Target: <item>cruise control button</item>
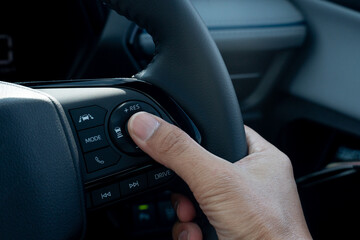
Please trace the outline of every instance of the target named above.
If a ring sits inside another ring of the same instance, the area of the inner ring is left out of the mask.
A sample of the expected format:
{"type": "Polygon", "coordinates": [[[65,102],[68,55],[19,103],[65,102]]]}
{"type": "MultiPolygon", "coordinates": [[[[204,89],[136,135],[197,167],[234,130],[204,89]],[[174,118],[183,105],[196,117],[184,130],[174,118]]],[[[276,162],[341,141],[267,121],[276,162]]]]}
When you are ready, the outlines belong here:
{"type": "Polygon", "coordinates": [[[125,180],[121,182],[120,183],[121,194],[125,196],[130,194],[138,192],[147,188],[147,180],[146,175],[139,175],[141,176],[137,176],[130,179],[125,180]]]}
{"type": "Polygon", "coordinates": [[[103,204],[120,198],[120,193],[119,189],[118,184],[114,184],[94,191],[91,194],[94,206],[98,206],[103,204]]]}
{"type": "Polygon", "coordinates": [[[166,182],[171,179],[174,175],[174,173],[172,170],[165,168],[162,168],[158,169],[148,172],[147,177],[148,175],[148,183],[149,187],[155,186],[166,182]]]}
{"type": "Polygon", "coordinates": [[[91,107],[87,107],[69,110],[74,123],[77,130],[81,130],[98,126],[100,125],[104,125],[105,121],[105,117],[107,112],[108,111],[98,106],[89,106],[91,107]]]}
{"type": "Polygon", "coordinates": [[[170,201],[160,201],[162,202],[158,202],[157,207],[158,205],[158,214],[163,225],[172,225],[175,223],[176,219],[176,214],[172,205],[170,201]]]}
{"type": "Polygon", "coordinates": [[[80,131],[79,134],[80,142],[84,152],[87,152],[95,150],[104,147],[108,145],[108,143],[106,140],[106,138],[103,125],[99,127],[93,128],[86,130],[80,131]]]}
{"type": "Polygon", "coordinates": [[[116,164],[119,160],[121,156],[116,153],[111,147],[110,147],[103,149],[92,152],[85,154],[85,160],[88,173],[94,172],[116,164]]]}
{"type": "Polygon", "coordinates": [[[142,228],[140,229],[149,228],[155,226],[157,223],[156,209],[154,204],[152,203],[149,203],[145,204],[139,204],[133,205],[133,215],[134,227],[137,228],[142,228]]]}
{"type": "Polygon", "coordinates": [[[134,154],[142,152],[140,148],[136,146],[129,135],[127,131],[127,123],[131,116],[136,113],[142,111],[148,112],[155,115],[160,117],[159,113],[149,104],[139,101],[129,101],[122,104],[114,110],[110,118],[109,123],[109,133],[112,140],[115,145],[122,151],[129,154],[134,154]]]}

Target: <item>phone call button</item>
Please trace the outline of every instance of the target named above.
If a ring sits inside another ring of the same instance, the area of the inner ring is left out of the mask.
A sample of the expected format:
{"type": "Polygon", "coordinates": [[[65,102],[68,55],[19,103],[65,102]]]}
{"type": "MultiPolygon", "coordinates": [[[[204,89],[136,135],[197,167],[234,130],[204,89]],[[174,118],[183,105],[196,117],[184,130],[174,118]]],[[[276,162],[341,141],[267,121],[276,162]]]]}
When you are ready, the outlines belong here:
{"type": "Polygon", "coordinates": [[[121,156],[116,153],[111,147],[107,147],[107,148],[102,149],[92,152],[85,154],[85,160],[88,174],[111,166],[117,164],[121,156]]]}

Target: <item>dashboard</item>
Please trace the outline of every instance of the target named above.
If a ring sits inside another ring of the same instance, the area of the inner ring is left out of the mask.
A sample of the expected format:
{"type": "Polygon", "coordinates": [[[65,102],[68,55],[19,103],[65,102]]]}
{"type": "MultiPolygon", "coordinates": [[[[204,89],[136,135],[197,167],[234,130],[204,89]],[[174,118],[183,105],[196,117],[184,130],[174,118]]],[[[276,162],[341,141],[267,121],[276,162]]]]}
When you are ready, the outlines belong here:
{"type": "Polygon", "coordinates": [[[34,81],[67,79],[75,77],[77,73],[83,64],[87,54],[91,54],[91,49],[96,43],[105,22],[109,10],[99,1],[95,0],[85,1],[78,0],[74,1],[65,0],[52,5],[44,1],[21,3],[22,7],[20,9],[17,2],[8,1],[1,3],[0,14],[0,79],[6,81],[34,81]]]}

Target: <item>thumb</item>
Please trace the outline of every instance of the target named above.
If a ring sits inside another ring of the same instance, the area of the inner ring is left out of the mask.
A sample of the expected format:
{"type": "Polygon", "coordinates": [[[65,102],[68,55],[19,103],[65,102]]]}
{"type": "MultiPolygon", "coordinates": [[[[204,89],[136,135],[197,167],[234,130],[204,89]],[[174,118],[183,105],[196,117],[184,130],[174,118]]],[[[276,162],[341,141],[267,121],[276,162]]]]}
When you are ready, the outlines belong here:
{"type": "Polygon", "coordinates": [[[153,115],[144,112],[140,112],[133,115],[128,122],[128,130],[130,135],[134,141],[139,147],[156,161],[175,171],[192,189],[192,186],[200,184],[205,180],[206,176],[211,176],[211,172],[216,170],[220,164],[224,164],[226,161],[211,154],[203,148],[184,132],[180,129],[153,115]]]}

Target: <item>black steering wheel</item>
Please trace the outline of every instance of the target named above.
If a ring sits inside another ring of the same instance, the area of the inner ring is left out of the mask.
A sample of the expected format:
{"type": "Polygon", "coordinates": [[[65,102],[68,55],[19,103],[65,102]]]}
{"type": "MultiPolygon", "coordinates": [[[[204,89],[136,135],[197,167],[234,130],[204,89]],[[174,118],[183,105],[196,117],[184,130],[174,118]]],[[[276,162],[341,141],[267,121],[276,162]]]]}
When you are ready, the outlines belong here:
{"type": "MultiPolygon", "coordinates": [[[[76,81],[78,85],[66,87],[55,82],[47,86],[51,91],[46,92],[23,86],[0,82],[0,186],[1,190],[0,205],[0,239],[62,239],[81,238],[86,230],[86,211],[84,191],[84,178],[81,160],[82,156],[81,151],[88,152],[80,142],[81,148],[76,137],[78,126],[73,126],[71,120],[75,117],[69,115],[68,104],[69,97],[85,104],[92,95],[100,96],[105,91],[112,91],[112,87],[101,87],[77,92],[76,97],[71,97],[75,88],[84,89],[95,83],[91,81],[76,81]],[[61,99],[51,94],[61,90],[61,99]]],[[[188,0],[108,0],[108,4],[120,14],[135,22],[151,34],[156,44],[156,53],[151,63],[131,80],[122,82],[135,81],[145,82],[160,89],[176,102],[193,121],[202,135],[202,145],[211,152],[232,162],[239,160],[247,154],[247,148],[240,108],[227,70],[220,54],[206,27],[188,0]]],[[[115,98],[117,93],[129,96],[136,93],[114,91],[111,96],[115,98]]],[[[92,120],[94,116],[89,114],[81,117],[84,122],[92,120]]],[[[111,113],[118,103],[108,109],[106,120],[111,117],[111,113]]],[[[155,107],[156,111],[162,116],[163,107],[155,107]]],[[[157,99],[149,94],[143,97],[157,99]]],[[[110,137],[107,132],[103,137],[110,137]]],[[[81,139],[81,130],[78,135],[81,139]]]]}

